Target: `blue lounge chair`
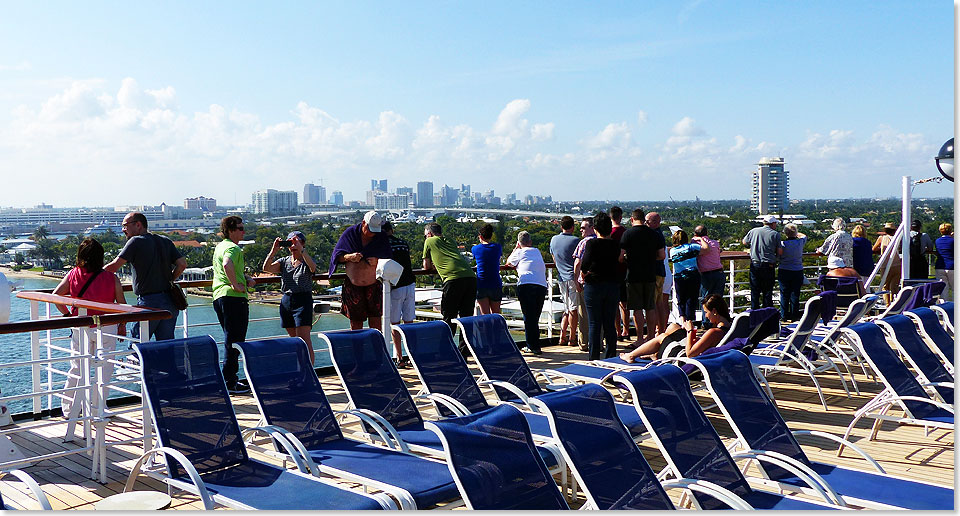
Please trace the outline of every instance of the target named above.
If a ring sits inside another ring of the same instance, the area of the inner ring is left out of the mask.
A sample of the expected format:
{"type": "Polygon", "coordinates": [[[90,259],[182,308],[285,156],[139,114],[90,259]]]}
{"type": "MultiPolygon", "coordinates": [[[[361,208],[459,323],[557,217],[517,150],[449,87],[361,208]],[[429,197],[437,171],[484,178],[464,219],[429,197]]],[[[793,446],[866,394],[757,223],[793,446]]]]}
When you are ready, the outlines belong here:
{"type": "Polygon", "coordinates": [[[859,365],[862,372],[867,373],[866,365],[856,348],[848,345],[841,338],[843,329],[859,322],[879,300],[879,296],[870,294],[851,302],[844,314],[839,320],[827,325],[818,327],[810,337],[811,341],[818,344],[825,352],[835,357],[845,368],[849,376],[851,383],[858,395],[859,387],[850,368],[855,364],[859,365]]]}
{"type": "Polygon", "coordinates": [[[817,283],[821,290],[826,291],[835,291],[837,294],[837,308],[846,308],[861,296],[859,289],[859,278],[855,277],[832,277],[824,274],[820,276],[817,283]]]}
{"type": "MultiPolygon", "coordinates": [[[[549,391],[541,387],[510,335],[504,318],[499,313],[455,319],[461,330],[461,334],[475,358],[482,373],[481,386],[486,381],[495,381],[491,385],[500,401],[520,404],[535,412],[537,408],[529,403],[529,399],[543,394],[549,391]]],[[[647,432],[636,412],[629,404],[617,403],[617,408],[620,418],[633,436],[640,438],[647,432]]],[[[575,382],[565,378],[567,383],[549,382],[546,389],[555,390],[576,386],[575,382]]],[[[549,378],[550,370],[539,370],[545,377],[549,378]]]]}
{"type": "MultiPolygon", "coordinates": [[[[41,510],[52,510],[52,507],[47,497],[35,479],[27,473],[18,469],[12,469],[0,472],[0,477],[7,475],[11,475],[25,484],[40,506],[41,510]]],[[[17,507],[10,505],[0,496],[0,510],[8,511],[19,509],[17,507]]],[[[20,507],[20,509],[28,509],[25,507],[20,507]]]]}
{"type": "Polygon", "coordinates": [[[517,408],[507,405],[501,405],[480,413],[427,423],[426,428],[436,436],[446,454],[447,463],[468,509],[475,510],[558,510],[570,509],[533,442],[525,419],[517,408]]]}
{"type": "Polygon", "coordinates": [[[915,295],[917,294],[915,286],[903,286],[894,299],[877,318],[881,319],[888,316],[901,314],[913,300],[915,295]]]}
{"type": "MultiPolygon", "coordinates": [[[[388,352],[381,333],[374,329],[319,333],[321,339],[327,343],[333,364],[341,379],[351,407],[374,419],[377,426],[365,422],[363,426],[368,437],[404,452],[412,451],[437,457],[443,457],[442,445],[438,437],[424,428],[424,420],[388,352]]],[[[551,469],[566,474],[566,467],[559,451],[555,445],[541,444],[538,449],[551,469]]],[[[423,396],[429,400],[444,403],[444,397],[430,394],[423,396]]]]}
{"type": "Polygon", "coordinates": [[[954,301],[949,301],[947,302],[929,306],[929,308],[933,310],[938,314],[945,329],[949,332],[952,337],[955,334],[954,329],[954,301]]]}
{"type": "Polygon", "coordinates": [[[277,338],[238,343],[244,358],[245,371],[265,424],[279,428],[301,453],[308,469],[315,474],[325,474],[382,490],[398,501],[401,509],[426,509],[444,502],[453,502],[449,507],[458,505],[459,493],[445,465],[424,458],[345,438],[314,370],[305,342],[298,338],[277,338]]]}
{"type": "MultiPolygon", "coordinates": [[[[757,509],[802,510],[832,508],[837,507],[753,489],[733,459],[758,460],[771,463],[793,472],[802,478],[806,475],[790,464],[775,456],[762,452],[746,452],[730,455],[716,431],[708,420],[690,389],[686,374],[674,364],[661,364],[647,369],[620,373],[613,380],[631,392],[635,405],[651,432],[654,441],[667,461],[669,471],[673,477],[707,481],[731,491],[757,509]]],[[[700,507],[708,510],[722,508],[718,501],[694,492],[700,507]]],[[[820,495],[829,503],[837,502],[821,489],[820,495]]]]}
{"type": "Polygon", "coordinates": [[[566,461],[584,491],[586,503],[582,508],[600,510],[616,509],[627,510],[671,510],[676,509],[663,488],[683,488],[714,497],[734,509],[751,509],[747,503],[734,494],[709,482],[682,479],[661,483],[618,417],[611,393],[597,384],[589,384],[545,394],[532,401],[549,416],[551,426],[560,444],[566,461]]]}
{"type": "MultiPolygon", "coordinates": [[[[486,399],[458,349],[448,326],[440,320],[410,324],[394,325],[394,330],[399,332],[404,346],[418,376],[428,392],[438,396],[435,406],[439,414],[444,416],[453,415],[466,415],[488,409],[492,406],[486,399]]],[[[526,411],[523,413],[534,436],[542,440],[553,440],[554,436],[545,415],[526,411]]],[[[641,427],[635,430],[634,438],[642,440],[645,430],[641,427]]],[[[491,379],[487,384],[494,385],[500,383],[491,379]]],[[[633,407],[625,406],[627,410],[633,407]]]]}
{"type": "MultiPolygon", "coordinates": [[[[884,421],[923,426],[928,434],[933,429],[954,430],[954,412],[952,406],[932,399],[888,344],[880,327],[873,323],[859,323],[844,330],[845,337],[851,339],[859,349],[886,388],[856,412],[843,437],[846,441],[857,422],[864,418],[870,418],[875,420],[869,439],[875,439],[884,421]],[[903,417],[887,414],[891,408],[900,408],[904,413],[903,417]]],[[[840,453],[844,449],[841,444],[840,453]]]]}
{"type": "MultiPolygon", "coordinates": [[[[730,351],[726,353],[695,358],[691,361],[703,372],[708,389],[736,434],[743,448],[775,452],[788,457],[811,477],[826,482],[822,487],[833,489],[847,504],[876,509],[897,509],[945,510],[953,509],[953,489],[887,475],[874,459],[851,443],[842,441],[839,437],[821,431],[791,431],[758,382],[751,378],[751,367],[748,359],[741,353],[730,351]],[[800,435],[821,437],[844,444],[857,452],[875,468],[875,473],[809,460],[795,438],[800,435]]],[[[767,476],[778,488],[797,489],[812,493],[798,477],[780,468],[760,463],[767,476]]]]}
{"type": "Polygon", "coordinates": [[[922,307],[928,307],[936,303],[945,289],[946,283],[940,280],[934,280],[915,285],[916,293],[911,300],[904,308],[904,311],[922,307]]]}
{"type": "MultiPolygon", "coordinates": [[[[220,369],[216,343],[210,336],[132,344],[140,359],[144,400],[149,405],[160,446],[148,451],[136,462],[126,484],[125,491],[131,488],[146,460],[156,455],[165,456],[167,474],[164,480],[169,486],[190,492],[200,497],[206,509],[211,510],[217,504],[240,509],[285,510],[312,510],[381,509],[396,508],[391,499],[382,493],[371,495],[346,489],[302,472],[287,470],[249,457],[220,369]]],[[[282,434],[265,426],[265,430],[294,457],[297,453],[282,434]]]]}
{"type": "Polygon", "coordinates": [[[897,346],[925,386],[932,387],[944,402],[950,405],[954,405],[954,375],[946,369],[945,365],[934,351],[924,342],[911,318],[901,314],[876,321],[876,323],[897,346]]]}
{"type": "Polygon", "coordinates": [[[932,308],[921,307],[913,310],[903,312],[903,314],[909,317],[917,324],[920,334],[938,355],[950,373],[954,375],[954,338],[941,323],[939,316],[932,308]]]}

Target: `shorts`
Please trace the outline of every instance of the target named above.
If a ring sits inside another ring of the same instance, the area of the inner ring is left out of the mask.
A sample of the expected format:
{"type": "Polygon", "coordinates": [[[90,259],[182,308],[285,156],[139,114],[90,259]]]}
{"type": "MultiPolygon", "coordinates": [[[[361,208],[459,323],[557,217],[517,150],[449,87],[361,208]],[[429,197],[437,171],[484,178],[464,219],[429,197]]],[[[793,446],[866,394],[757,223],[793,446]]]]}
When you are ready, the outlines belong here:
{"type": "Polygon", "coordinates": [[[292,328],[304,326],[312,327],[313,323],[313,297],[312,293],[294,293],[292,294],[284,294],[281,300],[279,309],[282,328],[292,328]]]}
{"type": "Polygon", "coordinates": [[[375,318],[382,317],[382,284],[378,281],[368,286],[356,286],[346,279],[343,284],[341,296],[341,313],[352,321],[365,321],[371,318],[375,318]]]}
{"type": "Polygon", "coordinates": [[[564,305],[563,311],[566,313],[576,312],[579,304],[579,294],[576,288],[576,280],[571,280],[559,282],[560,298],[561,303],[564,305]]]}
{"type": "Polygon", "coordinates": [[[626,305],[627,301],[627,285],[626,281],[621,281],[619,289],[619,299],[621,304],[626,305]]]}
{"type": "Polygon", "coordinates": [[[477,288],[476,299],[478,300],[486,298],[491,302],[500,302],[502,299],[502,287],[496,287],[494,288],[477,288]]]}
{"type": "Polygon", "coordinates": [[[408,285],[391,289],[390,296],[391,301],[390,314],[390,320],[391,324],[398,324],[401,322],[412,322],[415,318],[415,296],[416,286],[414,282],[408,285]]]}
{"type": "Polygon", "coordinates": [[[657,275],[655,281],[657,291],[658,290],[663,294],[670,294],[672,286],[672,275],[669,283],[666,282],[666,277],[657,275]]]}
{"type": "Polygon", "coordinates": [[[659,290],[655,280],[648,282],[636,282],[626,283],[626,302],[628,310],[652,310],[656,308],[657,297],[662,291],[662,286],[659,290]]]}

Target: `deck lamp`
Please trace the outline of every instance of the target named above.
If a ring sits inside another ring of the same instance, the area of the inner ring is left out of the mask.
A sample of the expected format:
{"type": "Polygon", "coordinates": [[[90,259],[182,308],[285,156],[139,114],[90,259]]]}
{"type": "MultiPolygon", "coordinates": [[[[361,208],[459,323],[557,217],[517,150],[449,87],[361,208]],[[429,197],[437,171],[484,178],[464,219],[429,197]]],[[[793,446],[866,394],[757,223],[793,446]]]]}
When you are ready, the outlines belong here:
{"type": "Polygon", "coordinates": [[[954,181],[954,138],[950,139],[944,143],[935,159],[938,169],[942,176],[952,182],[954,181]]]}

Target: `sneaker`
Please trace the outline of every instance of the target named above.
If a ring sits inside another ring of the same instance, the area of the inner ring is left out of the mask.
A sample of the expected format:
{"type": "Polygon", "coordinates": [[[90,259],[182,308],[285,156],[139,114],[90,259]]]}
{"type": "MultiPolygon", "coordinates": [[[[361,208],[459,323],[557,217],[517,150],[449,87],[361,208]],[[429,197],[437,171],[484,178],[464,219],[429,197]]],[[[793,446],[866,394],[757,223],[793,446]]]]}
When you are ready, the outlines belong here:
{"type": "Polygon", "coordinates": [[[228,384],[227,389],[229,394],[234,395],[240,395],[249,394],[251,391],[249,384],[244,380],[240,380],[232,385],[228,384]]]}
{"type": "Polygon", "coordinates": [[[531,354],[538,356],[542,355],[542,351],[538,349],[535,350],[528,347],[523,347],[523,352],[531,354]]]}

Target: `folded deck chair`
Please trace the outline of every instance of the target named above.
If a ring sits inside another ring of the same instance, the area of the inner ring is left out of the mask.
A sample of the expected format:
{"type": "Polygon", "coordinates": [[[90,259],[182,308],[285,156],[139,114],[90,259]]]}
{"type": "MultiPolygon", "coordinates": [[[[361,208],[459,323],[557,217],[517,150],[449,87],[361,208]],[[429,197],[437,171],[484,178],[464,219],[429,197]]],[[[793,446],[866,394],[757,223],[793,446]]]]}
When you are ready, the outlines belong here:
{"type": "MultiPolygon", "coordinates": [[[[501,401],[523,405],[534,411],[538,409],[529,403],[529,399],[543,394],[549,391],[541,387],[510,335],[505,319],[499,313],[454,319],[460,328],[463,337],[475,359],[482,373],[481,384],[488,380],[496,381],[492,385],[494,392],[501,401]]],[[[641,420],[629,404],[619,403],[616,406],[621,419],[631,434],[638,438],[646,432],[641,420]]],[[[577,384],[569,380],[564,384],[550,382],[546,388],[553,390],[568,388],[577,384]]],[[[549,379],[550,370],[538,370],[549,379]]]]}
{"type": "Polygon", "coordinates": [[[816,373],[832,370],[836,373],[848,398],[850,393],[843,375],[835,363],[818,343],[810,339],[821,316],[822,301],[820,296],[813,296],[805,304],[803,314],[797,326],[787,338],[774,344],[759,347],[750,354],[750,361],[764,377],[776,372],[789,372],[805,374],[810,378],[817,392],[824,410],[829,410],[820,384],[816,377],[816,373]]]}
{"type": "MultiPolygon", "coordinates": [[[[433,400],[438,413],[444,416],[453,415],[465,415],[488,409],[492,406],[486,399],[458,349],[448,326],[441,321],[432,321],[393,326],[394,330],[399,332],[404,346],[418,376],[428,392],[436,396],[433,400]]],[[[554,436],[546,416],[542,414],[523,411],[533,436],[542,440],[553,440],[554,436]]],[[[635,439],[643,439],[645,431],[642,426],[631,431],[635,439]]],[[[494,385],[502,383],[491,379],[487,384],[494,385]]],[[[629,405],[623,409],[634,410],[629,405]]]]}
{"type": "Polygon", "coordinates": [[[954,405],[954,385],[955,381],[953,373],[947,370],[940,358],[921,337],[913,321],[903,314],[876,321],[877,325],[887,334],[888,341],[892,340],[903,353],[903,355],[917,374],[920,381],[926,386],[932,387],[944,402],[949,405],[954,405]]]}
{"type": "Polygon", "coordinates": [[[903,311],[913,299],[916,294],[916,286],[903,286],[894,299],[877,318],[883,319],[882,318],[892,315],[897,315],[903,312],[903,311]]]}
{"type": "Polygon", "coordinates": [[[945,329],[949,332],[951,336],[955,335],[953,322],[954,320],[954,301],[949,301],[947,302],[929,306],[929,308],[937,312],[945,329]]]}
{"type": "Polygon", "coordinates": [[[587,501],[583,508],[597,510],[671,510],[676,509],[663,488],[687,488],[714,497],[734,509],[751,509],[749,505],[733,493],[704,481],[682,479],[661,483],[618,417],[611,393],[597,384],[588,384],[556,392],[545,394],[533,400],[549,417],[567,463],[583,490],[587,501]]]}
{"type": "MultiPolygon", "coordinates": [[[[946,510],[953,509],[953,489],[887,475],[874,459],[851,443],[844,444],[859,453],[877,471],[869,472],[810,460],[803,451],[796,439],[797,435],[812,436],[842,442],[838,436],[818,431],[791,431],[774,404],[757,381],[751,378],[751,368],[748,358],[741,353],[731,352],[692,359],[693,363],[703,372],[710,392],[744,448],[778,453],[788,457],[811,477],[824,482],[823,489],[833,489],[847,504],[874,509],[897,509],[946,510]]],[[[782,489],[799,489],[809,494],[813,493],[800,478],[781,468],[764,463],[758,463],[772,483],[782,489]]]]}
{"type": "MultiPolygon", "coordinates": [[[[424,428],[424,420],[387,350],[382,334],[376,329],[322,332],[319,337],[327,343],[333,364],[342,382],[351,407],[374,419],[378,426],[365,422],[361,424],[368,437],[404,452],[412,451],[436,457],[443,457],[442,445],[437,435],[424,428]]],[[[544,443],[537,447],[551,469],[566,473],[566,467],[556,445],[544,443]]],[[[423,398],[441,403],[445,401],[442,395],[426,394],[423,398]]]]}
{"type": "MultiPolygon", "coordinates": [[[[802,478],[805,474],[791,464],[771,454],[753,451],[731,455],[700,407],[689,386],[686,375],[680,368],[672,364],[661,364],[647,369],[620,373],[613,380],[630,391],[637,409],[650,429],[654,441],[666,460],[668,471],[673,477],[707,481],[731,491],[757,509],[777,509],[802,510],[836,508],[828,493],[814,483],[811,487],[821,490],[820,495],[828,505],[753,489],[740,470],[734,459],[759,460],[776,465],[793,472],[802,478]]],[[[693,492],[699,506],[706,510],[722,508],[718,501],[693,492]]]]}
{"type": "Polygon", "coordinates": [[[459,493],[446,465],[417,456],[345,438],[315,372],[305,342],[299,338],[276,338],[238,343],[244,358],[245,372],[264,422],[281,430],[300,452],[309,470],[315,474],[325,474],[382,490],[398,501],[401,509],[426,509],[444,502],[453,502],[451,506],[458,505],[459,493]]]}
{"type": "Polygon", "coordinates": [[[502,405],[476,414],[426,423],[427,430],[433,432],[445,452],[447,463],[468,509],[475,510],[561,510],[569,507],[533,442],[526,420],[517,408],[507,405],[502,405]]]}
{"type": "MultiPolygon", "coordinates": [[[[39,504],[42,510],[52,510],[52,507],[47,497],[39,485],[34,478],[24,471],[17,469],[11,469],[4,471],[0,471],[0,477],[4,476],[8,474],[23,482],[39,504]]],[[[8,503],[0,495],[0,510],[6,511],[13,510],[17,510],[18,508],[8,503]]],[[[19,507],[21,509],[28,509],[28,507],[19,507]]]]}
{"type": "Polygon", "coordinates": [[[921,307],[913,310],[903,312],[903,314],[909,317],[917,324],[920,334],[931,347],[935,353],[937,353],[950,373],[954,375],[954,340],[952,335],[944,328],[938,315],[932,308],[921,307]]]}
{"type": "MultiPolygon", "coordinates": [[[[144,402],[149,405],[160,446],[146,452],[136,463],[127,481],[125,492],[132,488],[144,462],[156,454],[165,457],[167,475],[164,479],[168,486],[188,491],[200,497],[206,509],[211,510],[217,504],[240,509],[285,510],[311,510],[384,509],[396,507],[388,496],[381,493],[371,495],[347,489],[302,472],[287,470],[249,457],[220,369],[216,342],[209,336],[132,344],[140,359],[144,402]]],[[[268,427],[261,427],[294,457],[297,452],[283,435],[268,427]]]]}
{"type": "MultiPolygon", "coordinates": [[[[952,406],[932,399],[886,341],[883,331],[876,324],[868,322],[858,324],[844,330],[845,336],[854,342],[883,383],[886,388],[856,412],[844,435],[844,439],[848,438],[855,425],[863,418],[870,418],[875,420],[869,439],[875,440],[883,421],[892,421],[902,424],[910,424],[923,426],[928,434],[933,429],[954,430],[954,412],[952,406]],[[887,413],[891,408],[899,408],[904,412],[904,416],[895,416],[887,413]]],[[[841,444],[840,453],[844,449],[841,444]]]]}

